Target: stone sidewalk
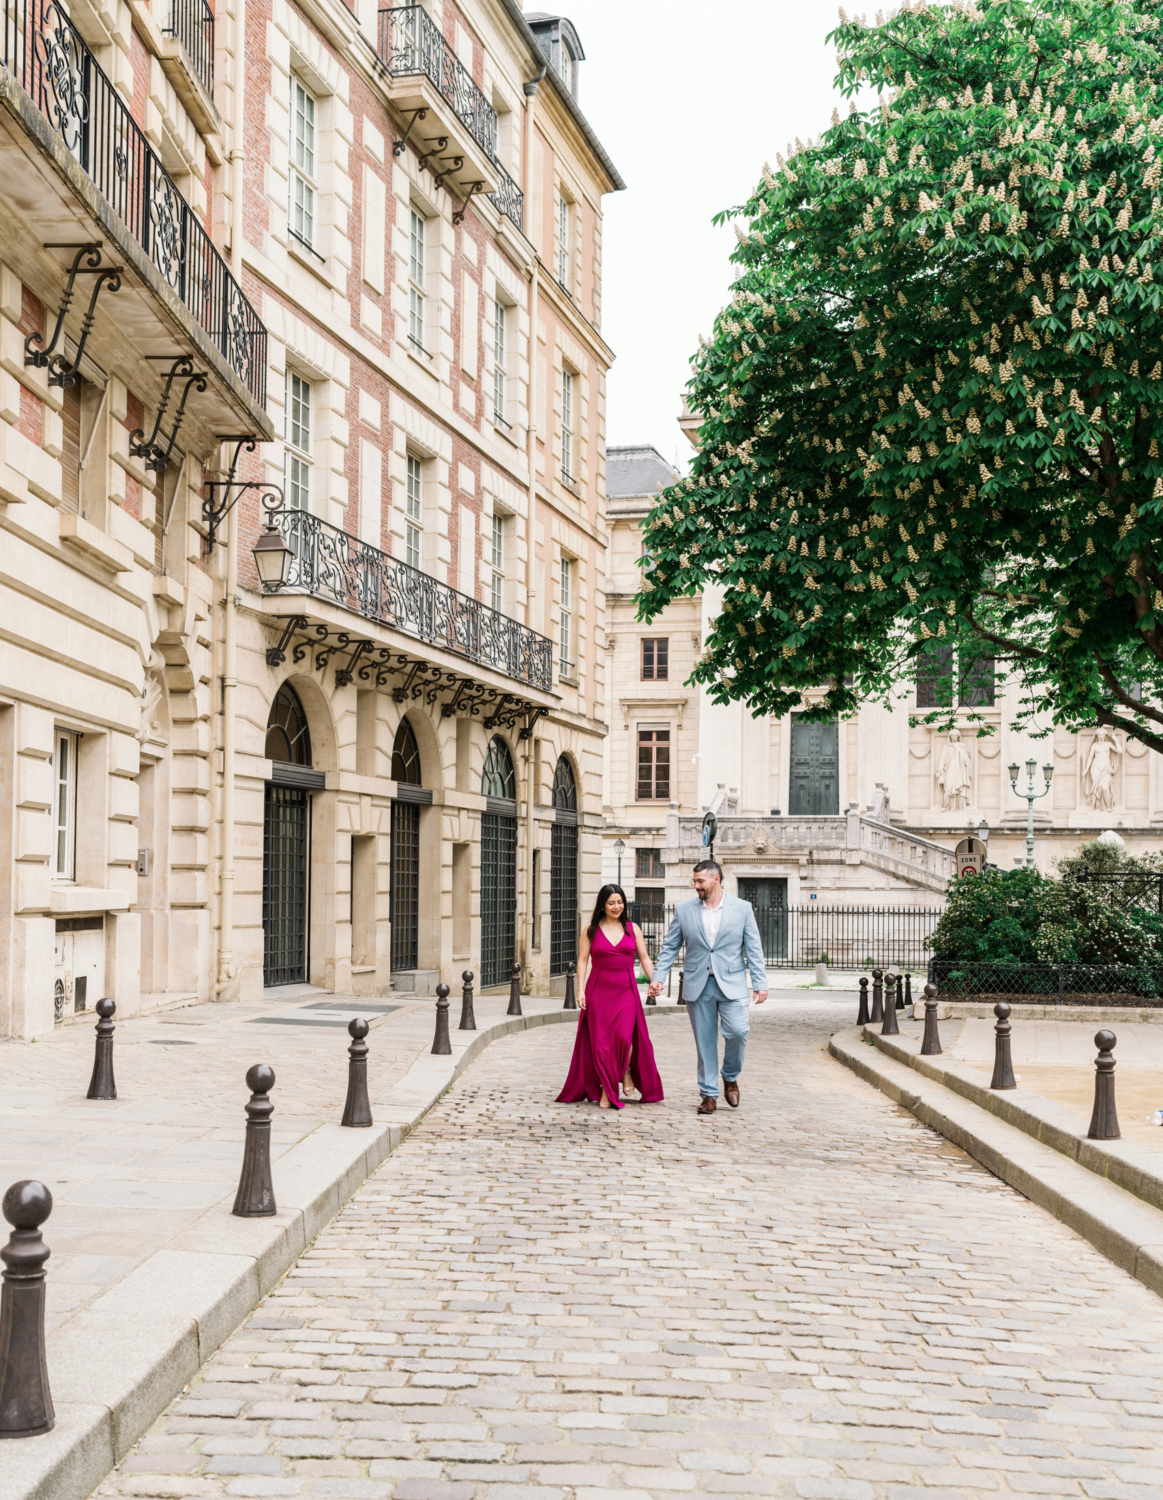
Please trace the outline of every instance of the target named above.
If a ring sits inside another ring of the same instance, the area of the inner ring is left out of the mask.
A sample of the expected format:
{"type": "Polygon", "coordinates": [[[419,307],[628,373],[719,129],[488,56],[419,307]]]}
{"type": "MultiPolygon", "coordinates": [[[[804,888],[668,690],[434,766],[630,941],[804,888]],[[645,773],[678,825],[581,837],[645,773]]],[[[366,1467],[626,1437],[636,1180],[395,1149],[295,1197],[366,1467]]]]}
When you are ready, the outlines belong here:
{"type": "Polygon", "coordinates": [[[552,1102],[569,1057],[570,1033],[554,1027],[493,1045],[360,1191],[96,1493],[105,1498],[297,1497],[301,1500],[659,1500],[760,1495],[825,1500],[958,1500],[990,1494],[1161,1500],[1163,1490],[1163,1303],[1065,1227],[824,1055],[829,1032],[851,1023],[848,999],[803,997],[754,1012],[741,1109],[696,1117],[691,1036],[680,1022],[651,1026],[668,1100],[615,1114],[552,1102]]]}

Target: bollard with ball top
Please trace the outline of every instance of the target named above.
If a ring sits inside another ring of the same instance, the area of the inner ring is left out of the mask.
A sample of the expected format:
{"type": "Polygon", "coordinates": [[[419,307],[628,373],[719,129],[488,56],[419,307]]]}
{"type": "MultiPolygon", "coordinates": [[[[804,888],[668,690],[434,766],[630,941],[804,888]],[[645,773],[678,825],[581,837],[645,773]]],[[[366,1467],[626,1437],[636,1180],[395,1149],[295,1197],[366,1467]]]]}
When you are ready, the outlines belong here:
{"type": "Polygon", "coordinates": [[[98,1000],[95,1008],[100,1018],[96,1026],[95,1057],[87,1098],[97,1100],[112,1100],[117,1098],[113,1067],[113,1036],[115,1028],[111,1019],[116,1009],[115,1002],[108,997],[98,1000]]]}
{"type": "Polygon", "coordinates": [[[913,1001],[911,987],[911,973],[906,973],[904,977],[904,988],[903,1007],[907,1013],[911,1013],[913,1006],[913,1001]]]}
{"type": "Polygon", "coordinates": [[[926,1056],[938,1055],[942,1053],[938,1030],[938,1015],[937,986],[928,982],[924,987],[924,1029],[920,1054],[926,1056]]]}
{"type": "Polygon", "coordinates": [[[995,1056],[990,1088],[994,1090],[1015,1089],[1017,1085],[1012,1066],[1011,1043],[1010,1005],[1005,1002],[998,1002],[994,1007],[995,1021],[995,1056]]]}
{"type": "Polygon", "coordinates": [[[358,1128],[370,1127],[374,1124],[367,1089],[367,1069],[368,1047],[365,1040],[369,1031],[369,1023],[365,1019],[357,1018],[350,1021],[347,1028],[352,1040],[348,1050],[349,1060],[347,1093],[341,1125],[345,1127],[358,1128]]]}
{"type": "Polygon", "coordinates": [[[512,964],[509,1003],[506,1016],[522,1016],[520,980],[522,970],[520,962],[514,960],[512,964]]]}
{"type": "Polygon", "coordinates": [[[899,1035],[899,1027],[897,1019],[896,1008],[897,977],[891,971],[886,977],[886,987],[883,1008],[883,1021],[881,1035],[899,1035]]]}
{"type": "Polygon", "coordinates": [[[571,961],[567,966],[563,1010],[577,1010],[576,989],[576,965],[571,961]]]}
{"type": "Polygon", "coordinates": [[[872,1007],[870,1017],[870,1024],[882,1023],[884,1019],[883,994],[883,971],[875,968],[872,972],[873,981],[872,988],[872,1007]]]}
{"type": "Polygon", "coordinates": [[[52,1197],[47,1187],[38,1181],[24,1180],[11,1185],[3,1197],[2,1212],[14,1229],[0,1254],[4,1266],[0,1296],[0,1440],[30,1437],[48,1432],[56,1423],[47,1370],[44,1325],[45,1301],[45,1265],[50,1253],[39,1230],[52,1211],[52,1197]]]}
{"type": "Polygon", "coordinates": [[[434,1040],[431,1053],[435,1055],[450,1055],[452,1050],[450,1042],[448,1012],[450,987],[440,982],[436,988],[436,1022],[434,1040]]]}
{"type": "Polygon", "coordinates": [[[869,1009],[869,999],[868,990],[869,982],[866,977],[861,977],[859,981],[859,998],[858,1013],[856,1022],[857,1026],[863,1026],[870,1023],[869,1009]]]}
{"type": "Polygon", "coordinates": [[[1121,1134],[1116,1112],[1114,1075],[1115,1063],[1112,1053],[1116,1043],[1116,1035],[1105,1027],[1097,1033],[1093,1041],[1099,1050],[1095,1065],[1096,1069],[1094,1103],[1088,1138],[1099,1140],[1119,1139],[1121,1134]]]}
{"type": "Polygon", "coordinates": [[[255,1064],[246,1073],[246,1084],[252,1091],[250,1099],[245,1107],[247,1118],[243,1164],[232,1214],[244,1217],[271,1216],[277,1212],[272,1181],[270,1155],[270,1133],[273,1104],[267,1096],[275,1081],[274,1071],[269,1065],[255,1064]]]}
{"type": "Polygon", "coordinates": [[[466,969],[462,974],[462,1008],[459,1026],[459,1030],[476,1030],[474,1010],[474,972],[466,969]]]}

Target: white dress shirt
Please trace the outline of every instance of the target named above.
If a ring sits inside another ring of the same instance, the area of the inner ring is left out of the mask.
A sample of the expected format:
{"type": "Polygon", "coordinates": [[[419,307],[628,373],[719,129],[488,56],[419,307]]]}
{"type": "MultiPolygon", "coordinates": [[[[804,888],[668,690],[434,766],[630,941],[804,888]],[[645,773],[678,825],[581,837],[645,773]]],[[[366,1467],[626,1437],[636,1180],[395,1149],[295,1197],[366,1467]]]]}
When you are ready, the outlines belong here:
{"type": "Polygon", "coordinates": [[[702,907],[701,916],[704,933],[708,946],[713,948],[720,930],[724,904],[722,900],[714,908],[705,902],[702,907]]]}

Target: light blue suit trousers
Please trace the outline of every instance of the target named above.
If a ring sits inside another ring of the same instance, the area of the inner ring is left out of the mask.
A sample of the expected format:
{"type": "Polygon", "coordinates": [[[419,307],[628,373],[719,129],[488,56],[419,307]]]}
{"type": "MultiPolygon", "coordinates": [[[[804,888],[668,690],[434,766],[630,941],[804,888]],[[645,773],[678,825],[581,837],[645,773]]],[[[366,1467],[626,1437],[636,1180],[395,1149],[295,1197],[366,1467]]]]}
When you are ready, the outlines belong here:
{"type": "Polygon", "coordinates": [[[724,996],[712,972],[697,1000],[687,997],[687,1008],[696,1044],[698,1063],[698,1087],[701,1095],[717,1099],[720,1093],[719,1077],[718,1035],[721,1029],[724,1042],[722,1078],[729,1082],[736,1080],[741,1073],[749,1027],[750,996],[740,999],[730,999],[724,996]]]}

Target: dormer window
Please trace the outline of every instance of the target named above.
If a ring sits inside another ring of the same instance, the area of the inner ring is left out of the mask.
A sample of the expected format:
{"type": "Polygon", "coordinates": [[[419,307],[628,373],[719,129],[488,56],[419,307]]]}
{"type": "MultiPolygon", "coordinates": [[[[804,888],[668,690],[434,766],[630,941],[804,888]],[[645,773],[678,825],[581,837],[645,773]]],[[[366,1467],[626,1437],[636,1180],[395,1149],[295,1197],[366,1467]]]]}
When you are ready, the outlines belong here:
{"type": "Polygon", "coordinates": [[[578,98],[579,66],[585,55],[575,29],[569,19],[540,12],[526,13],[526,19],[550,65],[562,80],[574,99],[578,98]]]}

